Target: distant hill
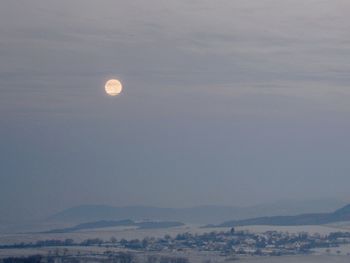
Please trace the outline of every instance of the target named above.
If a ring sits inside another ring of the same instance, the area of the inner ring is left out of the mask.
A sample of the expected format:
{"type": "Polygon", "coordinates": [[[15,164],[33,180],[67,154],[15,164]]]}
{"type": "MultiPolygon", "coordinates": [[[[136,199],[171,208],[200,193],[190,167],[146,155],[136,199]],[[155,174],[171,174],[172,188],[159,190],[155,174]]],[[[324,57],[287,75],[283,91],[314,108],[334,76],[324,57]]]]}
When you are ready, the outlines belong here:
{"type": "Polygon", "coordinates": [[[146,206],[139,206],[117,207],[102,205],[83,205],[67,209],[48,218],[50,221],[59,222],[80,223],[104,220],[122,220],[126,218],[133,220],[142,220],[179,221],[188,223],[207,224],[211,223],[215,224],[232,219],[236,220],[266,216],[299,214],[307,212],[318,213],[326,213],[332,211],[337,207],[344,205],[343,202],[335,200],[320,200],[316,201],[282,201],[270,204],[245,207],[217,206],[200,206],[188,208],[162,208],[146,206]]]}
{"type": "Polygon", "coordinates": [[[240,220],[233,220],[225,222],[217,226],[222,227],[245,226],[250,225],[281,225],[285,226],[308,225],[316,225],[333,223],[345,221],[350,221],[350,205],[346,205],[346,206],[331,213],[317,213],[303,214],[292,216],[278,216],[262,217],[240,220]]]}
{"type": "Polygon", "coordinates": [[[139,222],[135,222],[131,220],[111,221],[107,221],[103,220],[101,221],[91,222],[80,224],[77,225],[72,227],[59,229],[55,229],[48,231],[44,232],[47,233],[62,233],[77,232],[75,231],[94,229],[103,228],[123,226],[134,226],[140,229],[151,229],[168,228],[181,226],[185,225],[183,223],[179,222],[166,221],[162,222],[149,221],[139,222]]]}

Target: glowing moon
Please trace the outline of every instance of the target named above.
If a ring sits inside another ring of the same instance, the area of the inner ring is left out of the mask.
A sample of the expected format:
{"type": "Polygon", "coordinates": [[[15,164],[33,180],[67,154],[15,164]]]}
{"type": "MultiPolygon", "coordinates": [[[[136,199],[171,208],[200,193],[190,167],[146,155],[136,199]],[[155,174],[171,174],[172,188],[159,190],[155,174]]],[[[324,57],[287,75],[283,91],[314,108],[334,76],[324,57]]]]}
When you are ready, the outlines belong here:
{"type": "Polygon", "coordinates": [[[120,94],[123,88],[121,82],[119,80],[115,79],[111,79],[107,81],[105,85],[105,90],[107,94],[111,96],[115,96],[120,94]]]}

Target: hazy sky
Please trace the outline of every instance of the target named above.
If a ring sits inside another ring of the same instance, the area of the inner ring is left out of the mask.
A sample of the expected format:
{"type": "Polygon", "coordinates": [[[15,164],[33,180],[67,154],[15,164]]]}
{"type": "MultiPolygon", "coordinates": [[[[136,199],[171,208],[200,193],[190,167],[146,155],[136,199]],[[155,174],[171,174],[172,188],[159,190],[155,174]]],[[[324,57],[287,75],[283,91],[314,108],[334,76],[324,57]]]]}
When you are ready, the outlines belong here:
{"type": "Polygon", "coordinates": [[[0,6],[0,218],[41,216],[72,206],[82,204],[189,206],[204,204],[245,205],[288,199],[349,198],[350,170],[350,32],[350,0],[182,0],[173,1],[151,0],[90,0],[2,0],[0,6]],[[104,92],[104,82],[111,77],[120,78],[124,85],[123,95],[109,98],[104,92]]]}

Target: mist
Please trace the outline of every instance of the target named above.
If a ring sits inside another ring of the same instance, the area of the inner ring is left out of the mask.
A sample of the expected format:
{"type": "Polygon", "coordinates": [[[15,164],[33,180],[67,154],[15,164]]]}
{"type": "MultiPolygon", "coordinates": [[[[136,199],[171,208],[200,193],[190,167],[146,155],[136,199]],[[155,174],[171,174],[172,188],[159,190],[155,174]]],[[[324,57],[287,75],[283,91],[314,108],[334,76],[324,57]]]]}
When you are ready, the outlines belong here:
{"type": "Polygon", "coordinates": [[[1,2],[0,9],[0,220],[40,218],[70,207],[85,204],[101,204],[117,206],[146,205],[165,207],[188,207],[202,205],[246,206],[283,200],[349,199],[348,187],[350,183],[349,140],[350,60],[348,27],[350,3],[344,0],[320,1],[311,0],[209,1],[184,1],[166,2],[158,0],[139,1],[18,1],[6,0],[1,2]],[[123,93],[114,99],[106,96],[103,89],[105,81],[112,77],[120,78],[124,86],[123,93]]]}

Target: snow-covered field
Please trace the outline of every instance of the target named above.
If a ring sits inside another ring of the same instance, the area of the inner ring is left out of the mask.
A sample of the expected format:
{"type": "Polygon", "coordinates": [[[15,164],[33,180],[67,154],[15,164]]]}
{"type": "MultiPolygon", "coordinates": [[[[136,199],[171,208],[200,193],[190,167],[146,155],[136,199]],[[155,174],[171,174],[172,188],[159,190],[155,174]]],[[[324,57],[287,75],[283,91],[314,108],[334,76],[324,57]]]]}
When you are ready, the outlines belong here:
{"type": "MultiPolygon", "coordinates": [[[[107,241],[114,237],[118,239],[141,239],[145,237],[162,237],[165,235],[175,236],[178,234],[187,232],[200,234],[205,232],[218,231],[227,231],[231,228],[202,228],[196,225],[185,225],[185,226],[163,229],[147,229],[123,228],[119,227],[111,228],[88,230],[71,233],[33,233],[11,234],[0,234],[0,245],[19,243],[24,242],[24,243],[35,242],[41,240],[57,239],[61,240],[68,239],[73,239],[76,243],[91,238],[99,238],[107,241]]],[[[278,257],[255,257],[241,258],[241,262],[254,263],[277,263],[281,262],[286,263],[303,263],[330,262],[341,263],[350,262],[350,245],[338,248],[332,248],[331,251],[324,249],[315,250],[315,254],[306,256],[278,257]]],[[[325,226],[256,226],[236,227],[236,230],[247,230],[251,232],[259,232],[274,231],[294,233],[307,232],[311,234],[316,233],[323,235],[333,232],[342,231],[346,232],[350,231],[349,224],[336,224],[325,226]]],[[[174,255],[188,257],[192,263],[233,261],[233,259],[221,257],[214,252],[206,252],[185,251],[181,252],[165,252],[168,253],[175,253],[174,255]]],[[[53,247],[47,248],[13,249],[0,249],[0,257],[15,256],[24,256],[36,254],[41,254],[46,255],[57,250],[63,251],[65,248],[61,247],[57,248],[53,247]]],[[[66,249],[72,254],[83,253],[93,253],[102,254],[107,250],[115,249],[117,248],[95,247],[67,247],[66,249]]]]}
{"type": "MultiPolygon", "coordinates": [[[[197,225],[185,225],[185,226],[163,229],[138,229],[127,227],[119,227],[87,230],[70,233],[31,233],[9,234],[0,234],[0,245],[19,243],[24,242],[24,243],[35,242],[41,240],[45,240],[54,239],[63,240],[68,238],[78,242],[91,238],[99,238],[107,241],[112,237],[119,239],[123,238],[128,240],[133,239],[142,239],[146,237],[162,237],[165,235],[175,236],[178,234],[187,232],[200,234],[205,232],[218,231],[216,232],[227,231],[231,228],[202,228],[197,225]]],[[[322,235],[325,235],[330,233],[339,231],[350,232],[350,227],[347,225],[337,224],[339,225],[319,226],[252,226],[236,227],[236,230],[247,230],[251,232],[259,232],[274,231],[294,233],[307,232],[311,234],[318,233],[322,235]]]]}
{"type": "Polygon", "coordinates": [[[311,255],[308,255],[304,256],[294,256],[272,257],[255,257],[244,259],[243,260],[238,262],[247,263],[349,263],[350,261],[350,257],[348,256],[336,256],[328,255],[330,256],[325,255],[319,256],[311,255]]]}

